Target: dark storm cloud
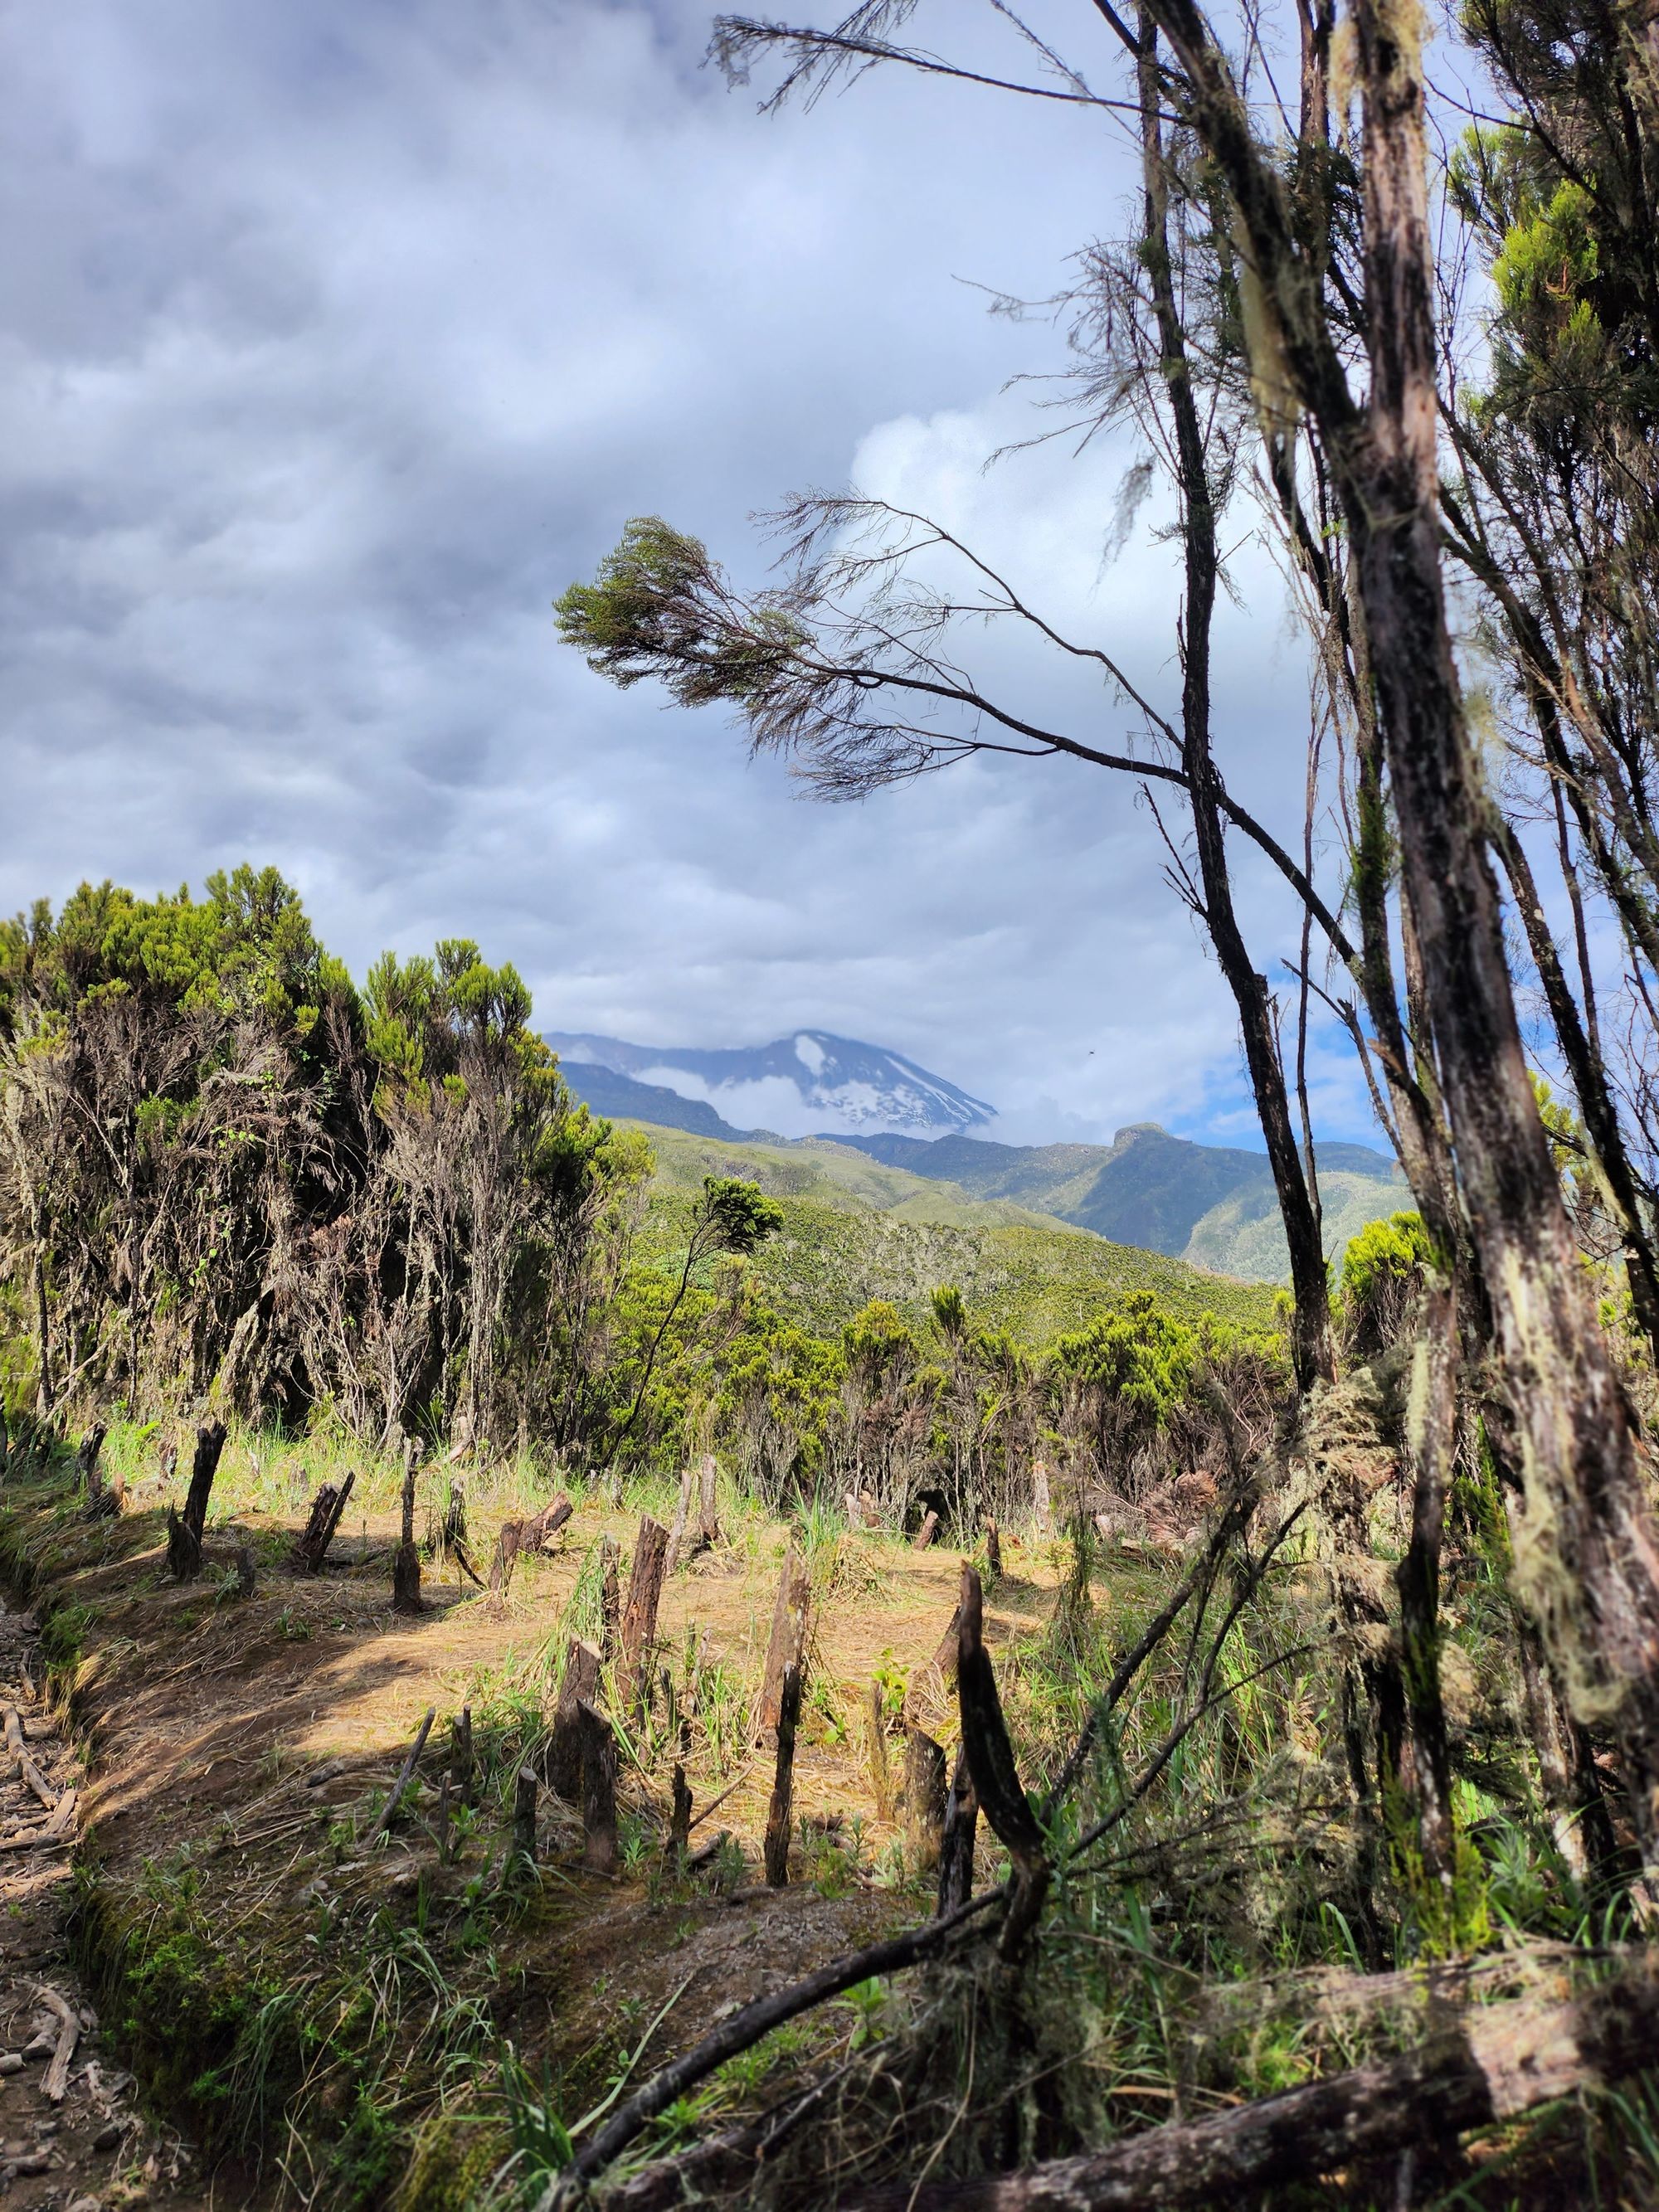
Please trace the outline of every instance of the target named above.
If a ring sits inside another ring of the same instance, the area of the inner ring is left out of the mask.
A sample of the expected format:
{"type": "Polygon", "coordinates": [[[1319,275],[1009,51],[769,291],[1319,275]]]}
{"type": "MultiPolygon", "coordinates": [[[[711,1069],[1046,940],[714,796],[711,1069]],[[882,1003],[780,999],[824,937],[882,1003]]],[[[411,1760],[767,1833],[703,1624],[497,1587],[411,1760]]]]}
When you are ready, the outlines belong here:
{"type": "MultiPolygon", "coordinates": [[[[274,860],[300,884],[325,936],[355,963],[461,933],[523,969],[547,1024],[665,1042],[751,1042],[805,1024],[890,1043],[1009,1109],[1014,1134],[1097,1134],[1132,1117],[1237,1119],[1237,1055],[1226,996],[1165,884],[1154,829],[1129,792],[1066,765],[967,769],[851,809],[805,805],[776,763],[750,769],[722,727],[605,688],[554,640],[547,603],[638,511],[664,512],[756,576],[763,557],[745,518],[799,485],[846,482],[951,513],[1077,629],[1114,637],[1167,693],[1174,647],[1169,559],[1144,536],[1103,575],[1100,550],[1124,453],[1042,451],[983,471],[1025,420],[1005,380],[1058,362],[1053,331],[991,319],[963,277],[1041,295],[1129,188],[1120,145],[1096,118],[891,77],[772,121],[701,67],[701,14],[601,4],[233,8],[227,0],[88,1],[72,10],[14,10],[0,29],[0,180],[3,181],[4,808],[0,899],[9,908],[104,874],[154,889],[245,857],[274,860]]],[[[1231,772],[1293,823],[1305,686],[1264,568],[1259,605],[1226,624],[1221,687],[1231,772]]],[[[1109,702],[1014,643],[989,640],[984,665],[1027,704],[1122,734],[1109,702]]],[[[1294,945],[1278,890],[1246,861],[1241,880],[1266,962],[1294,945]]],[[[1336,1117],[1353,1124],[1352,1074],[1338,1059],[1320,1068],[1336,1117]]]]}

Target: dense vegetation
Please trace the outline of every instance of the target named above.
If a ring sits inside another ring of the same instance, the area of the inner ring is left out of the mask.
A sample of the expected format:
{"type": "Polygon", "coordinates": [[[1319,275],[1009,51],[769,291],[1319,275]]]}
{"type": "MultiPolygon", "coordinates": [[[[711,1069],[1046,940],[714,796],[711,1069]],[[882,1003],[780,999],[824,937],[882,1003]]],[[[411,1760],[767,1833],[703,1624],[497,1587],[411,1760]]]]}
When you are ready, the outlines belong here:
{"type": "Polygon", "coordinates": [[[120,1407],[137,1419],[194,1405],[298,1431],[333,1420],[364,1440],[535,1446],[569,1471],[677,1466],[693,1437],[729,1449],[775,1507],[869,1486],[901,1522],[917,1492],[945,1487],[954,1512],[1006,1511],[1033,1450],[1090,1455],[1101,1423],[1079,1380],[1074,1330],[1108,1307],[1180,1336],[1183,1389],[1200,1367],[1242,1358],[1271,1372],[1277,1337],[1265,1298],[1089,1239],[1084,1264],[1057,1265],[1042,1231],[1002,1230],[991,1255],[970,1236],[884,1255],[846,1235],[848,1216],[780,1202],[732,1167],[787,1185],[789,1163],[665,1137],[675,1168],[653,1203],[654,1160],[643,1132],[618,1132],[572,1101],[512,968],[489,968],[470,942],[445,942],[429,959],[379,961],[360,988],[319,945],[294,893],[273,870],[214,878],[203,900],[83,887],[56,916],[45,906],[0,931],[0,1264],[5,1272],[9,1412],[52,1421],[120,1407]],[[950,1260],[966,1260],[969,1302],[936,1304],[950,1260]],[[870,1273],[901,1290],[902,1313],[870,1273]]]}
{"type": "MultiPolygon", "coordinates": [[[[1108,641],[1063,640],[988,562],[915,515],[848,495],[795,501],[783,582],[746,594],[690,533],[653,517],[558,604],[564,635],[623,684],[658,679],[846,797],[994,746],[1133,777],[1234,1000],[1291,1262],[1284,1338],[1115,1284],[1094,1310],[1033,1326],[981,1273],[836,1307],[799,1190],[685,1170],[651,1198],[647,1144],[576,1108],[510,971],[448,944],[358,988],[271,874],[216,879],[202,902],[87,890],[0,945],[7,1403],[27,1431],[12,1571],[87,1593],[52,1617],[57,1662],[89,1696],[137,1652],[215,1683],[281,1638],[349,1636],[348,1599],[257,1589],[256,1564],[299,1586],[287,1528],[246,1539],[199,1619],[157,1528],[94,1495],[82,1415],[239,1409],[246,1521],[295,1437],[404,1437],[544,1497],[556,1455],[574,1495],[530,1656],[501,1667],[453,1828],[447,1788],[407,1863],[406,1904],[374,1893],[379,1802],[269,1877],[293,1914],[269,1939],[149,1870],[100,1970],[140,2037],[212,1982],[213,2063],[175,2086],[246,2143],[269,2095],[339,2148],[308,2194],[380,2201],[407,2098],[495,2130],[497,2148],[422,2203],[1497,2207],[1650,2200],[1659,2172],[1659,77],[1648,17],[1616,5],[1471,0],[1441,105],[1453,157],[1432,169],[1427,26],[1411,0],[1297,11],[1298,65],[1186,0],[1079,11],[1120,80],[1099,94],[1046,44],[1026,88],[1123,120],[1140,166],[1124,236],[1081,254],[1069,315],[1079,425],[1133,434],[1130,507],[1162,471],[1180,560],[1176,710],[1137,690],[1108,641]],[[1229,790],[1210,633],[1249,486],[1291,578],[1316,670],[1299,837],[1261,823],[1229,790]],[[556,2006],[607,1988],[577,1934],[545,2020],[541,2078],[515,2047],[478,2073],[490,2005],[526,2019],[531,1939],[593,1894],[538,1850],[538,1777],[564,1771],[565,1802],[612,1784],[624,1747],[635,1930],[615,2020],[574,2051],[556,2006]],[[718,1790],[775,1753],[765,1886],[714,1880],[787,1917],[792,1850],[815,1890],[870,1907],[834,1954],[780,1940],[762,1994],[721,1999],[747,1936],[716,1927],[690,1849],[688,1769],[718,1790]],[[1359,1055],[1413,1200],[1326,1263],[1306,1058],[1320,994],[1359,1055]],[[973,674],[974,637],[1009,623],[1097,667],[1140,739],[1129,751],[1036,723],[973,674]],[[623,1509],[704,1514],[702,1579],[677,1552],[676,1639],[629,1656],[617,1621],[623,1509]],[[1244,937],[1231,852],[1246,839],[1296,894],[1293,1022],[1244,937]],[[797,1728],[851,1788],[860,1727],[872,1819],[820,1808],[791,1830],[797,1728]],[[937,1514],[961,1561],[906,1619],[918,1507],[937,1514]],[[692,1985],[713,1993],[668,2064],[647,2049],[692,1985]],[[1484,283],[1478,389],[1449,265],[1484,283]],[[140,1985],[187,1929],[192,1964],[147,2013],[140,1985]],[[568,1773],[548,1763],[568,1691],[580,1787],[568,1773]]],[[[776,64],[778,98],[877,65],[986,74],[900,41],[916,0],[870,0],[824,31],[725,20],[715,57],[735,81],[776,64]]],[[[418,1604],[415,1460],[366,1484],[418,1604]]],[[[428,1498],[434,1563],[459,1542],[460,1478],[428,1498]]],[[[512,1620],[499,1585],[468,1607],[479,1638],[512,1620]]],[[[384,1594],[359,1583],[362,1637],[380,1636],[384,1594]]]]}

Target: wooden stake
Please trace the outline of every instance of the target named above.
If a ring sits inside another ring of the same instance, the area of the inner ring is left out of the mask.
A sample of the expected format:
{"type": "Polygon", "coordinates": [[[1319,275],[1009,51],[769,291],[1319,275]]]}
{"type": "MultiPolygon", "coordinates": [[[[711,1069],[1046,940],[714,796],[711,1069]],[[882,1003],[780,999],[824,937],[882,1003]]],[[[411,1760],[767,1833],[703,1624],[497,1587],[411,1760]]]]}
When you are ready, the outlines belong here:
{"type": "Polygon", "coordinates": [[[457,1797],[461,1804],[469,1804],[472,1802],[474,1773],[471,1714],[470,1705],[463,1707],[452,1724],[451,1757],[449,1772],[457,1797]]]}
{"type": "Polygon", "coordinates": [[[903,1825],[918,1866],[925,1869],[934,1868],[940,1857],[946,1807],[946,1759],[942,1746],[914,1723],[908,1729],[903,1825]]]}
{"type": "Polygon", "coordinates": [[[927,1548],[933,1542],[939,1524],[939,1516],[936,1510],[929,1508],[915,1536],[912,1540],[912,1548],[918,1550],[927,1548]]]}
{"type": "Polygon", "coordinates": [[[191,1481],[182,1516],[168,1507],[168,1568],[176,1581],[192,1579],[201,1573],[203,1538],[211,1489],[226,1437],[225,1425],[216,1421],[198,1428],[191,1481]]]}
{"type": "Polygon", "coordinates": [[[885,1694],[880,1682],[871,1683],[866,1703],[866,1758],[877,1818],[884,1821],[891,1819],[893,1809],[893,1788],[887,1743],[885,1694]]]}
{"type": "Polygon", "coordinates": [[[695,1473],[689,1461],[683,1473],[674,1518],[668,1538],[664,1574],[672,1577],[679,1562],[690,1509],[695,1473]]]}
{"type": "Polygon", "coordinates": [[[581,1797],[583,1747],[580,1707],[597,1698],[600,1668],[600,1654],[591,1645],[573,1638],[568,1645],[560,1693],[545,1760],[548,1784],[561,1799],[574,1805],[581,1797]]]}
{"type": "Polygon", "coordinates": [[[988,1519],[985,1524],[985,1535],[988,1577],[994,1584],[1003,1578],[1004,1569],[999,1528],[994,1519],[988,1519]]]}
{"type": "Polygon", "coordinates": [[[982,1589],[977,1572],[965,1563],[962,1571],[957,1688],[964,1750],[978,1801],[992,1829],[1008,1849],[1014,1863],[1014,1889],[999,1944],[1004,1959],[1013,1959],[1041,1911],[1051,1878],[1044,1834],[1019,1778],[998,1692],[993,1664],[982,1642],[982,1589]]]}
{"type": "Polygon", "coordinates": [[[957,1675],[961,1610],[959,1604],[953,1611],[946,1629],[931,1663],[946,1686],[953,1684],[957,1675]]]}
{"type": "Polygon", "coordinates": [[[330,1544],[340,1523],[355,1481],[355,1471],[348,1471],[339,1489],[326,1482],[320,1486],[312,1506],[306,1528],[295,1544],[289,1558],[296,1571],[315,1574],[320,1571],[330,1544]]]}
{"type": "Polygon", "coordinates": [[[527,1860],[533,1865],[536,1861],[538,1778],[533,1770],[526,1765],[520,1769],[516,1782],[513,1824],[513,1846],[515,1856],[527,1860]]]}
{"type": "Polygon", "coordinates": [[[712,1547],[720,1542],[720,1535],[718,1516],[717,1464],[713,1453],[705,1453],[700,1463],[700,1496],[698,1539],[700,1547],[712,1547]]]}
{"type": "Polygon", "coordinates": [[[945,1808],[940,1848],[937,1912],[941,1917],[966,1905],[972,1890],[978,1807],[964,1749],[959,1750],[945,1808]]]}
{"type": "Polygon", "coordinates": [[[648,1515],[641,1522],[630,1572],[627,1601],[621,1624],[617,1693],[623,1709],[642,1714],[649,1706],[653,1649],[667,1553],[668,1532],[648,1515]]]}
{"type": "Polygon", "coordinates": [[[401,1810],[403,1798],[414,1777],[435,1717],[435,1709],[428,1709],[421,1724],[415,1743],[400,1771],[386,1804],[380,1825],[382,1831],[389,1831],[401,1810]]]}
{"type": "Polygon", "coordinates": [[[600,1601],[601,1630],[600,1654],[602,1664],[610,1665],[617,1656],[620,1618],[619,1575],[620,1547],[615,1538],[607,1535],[601,1542],[601,1588],[600,1601]]]}
{"type": "Polygon", "coordinates": [[[591,1872],[613,1877],[617,1867],[617,1838],[616,1809],[617,1749],[614,1735],[607,1720],[589,1702],[582,1701],[578,1706],[582,1744],[582,1804],[585,1837],[584,1865],[591,1872]]]}
{"type": "Polygon", "coordinates": [[[425,1610],[421,1595],[421,1567],[414,1534],[416,1467],[416,1442],[412,1437],[404,1438],[401,1540],[394,1559],[392,1607],[400,1614],[417,1614],[425,1610]]]}
{"type": "Polygon", "coordinates": [[[683,1870],[688,1851],[693,1801],[683,1764],[675,1762],[672,1780],[672,1806],[664,1856],[677,1870],[683,1870]]]}
{"type": "Polygon", "coordinates": [[[780,1576],[763,1675],[756,1715],[756,1733],[762,1737],[779,1725],[784,1676],[789,1665],[803,1668],[811,1589],[810,1577],[790,1541],[780,1576]]]}
{"type": "Polygon", "coordinates": [[[77,1468],[86,1488],[85,1515],[89,1520],[114,1513],[118,1509],[118,1499],[104,1487],[99,1459],[107,1431],[104,1423],[94,1423],[82,1439],[76,1454],[77,1468]]]}
{"type": "Polygon", "coordinates": [[[781,1694],[775,1777],[764,1839],[764,1862],[767,1883],[773,1887],[787,1887],[793,1794],[793,1765],[801,1699],[802,1672],[799,1662],[791,1662],[785,1669],[781,1694]]]}

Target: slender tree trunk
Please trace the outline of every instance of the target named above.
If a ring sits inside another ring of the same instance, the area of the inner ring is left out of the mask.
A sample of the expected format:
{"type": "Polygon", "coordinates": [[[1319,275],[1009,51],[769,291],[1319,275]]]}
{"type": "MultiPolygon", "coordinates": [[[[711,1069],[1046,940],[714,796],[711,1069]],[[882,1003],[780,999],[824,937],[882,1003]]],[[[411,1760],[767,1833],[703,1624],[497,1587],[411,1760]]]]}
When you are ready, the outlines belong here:
{"type": "Polygon", "coordinates": [[[1659,1361],[1659,1270],[1644,1227],[1639,1198],[1604,1065],[1587,1034],[1552,937],[1527,855],[1515,830],[1494,811],[1494,841],[1510,881],[1601,1176],[1620,1224],[1633,1308],[1655,1356],[1659,1361]]]}
{"type": "Polygon", "coordinates": [[[1414,0],[1361,0],[1355,15],[1365,101],[1365,252],[1372,396],[1364,434],[1349,439],[1343,489],[1366,611],[1407,890],[1417,931],[1456,1160],[1518,1425],[1526,1495],[1515,1570],[1566,1684],[1577,1718],[1607,1717],[1619,1732],[1646,1859],[1659,1865],[1659,1547],[1636,1464],[1629,1417],[1582,1273],[1527,1072],[1504,947],[1501,911],[1483,840],[1488,809],[1465,729],[1446,624],[1437,518],[1437,369],[1419,55],[1424,28],[1414,0]]]}
{"type": "Polygon", "coordinates": [[[1143,15],[1139,61],[1145,200],[1145,259],[1159,333],[1168,401],[1173,417],[1185,561],[1182,759],[1192,808],[1205,925],[1237,1006],[1246,1059],[1289,1247],[1294,1304],[1292,1354],[1298,1382],[1304,1389],[1334,1373],[1328,1278],[1317,1213],[1296,1140],[1267,982],[1255,969],[1237,922],[1227,864],[1217,773],[1211,750],[1211,634],[1218,570],[1215,509],[1173,276],[1156,32],[1143,15]]]}

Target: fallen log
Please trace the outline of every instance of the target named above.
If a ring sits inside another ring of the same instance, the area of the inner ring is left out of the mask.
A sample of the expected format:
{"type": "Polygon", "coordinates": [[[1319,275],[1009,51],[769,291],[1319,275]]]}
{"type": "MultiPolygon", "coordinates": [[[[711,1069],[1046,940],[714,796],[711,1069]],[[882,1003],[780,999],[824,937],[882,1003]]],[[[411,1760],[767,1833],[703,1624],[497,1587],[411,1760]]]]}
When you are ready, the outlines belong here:
{"type": "Polygon", "coordinates": [[[60,2105],[66,2093],[70,2068],[81,2033],[81,2021],[71,2006],[56,1991],[45,1985],[37,1985],[37,1995],[59,2021],[59,2028],[55,2048],[41,2083],[41,2094],[51,2102],[60,2105]]]}
{"type": "Polygon", "coordinates": [[[586,2198],[589,2183],[657,2116],[723,2063],[749,2049],[772,2031],[867,1978],[905,1969],[938,1954],[958,1929],[981,1912],[1007,1899],[1006,1887],[975,1897],[959,1911],[836,1959],[793,1984],[753,2000],[724,2021],[690,2050],[652,2077],[617,2110],[536,2201],[535,2212],[567,2212],[586,2198]]]}
{"type": "Polygon", "coordinates": [[[1361,2066],[1194,2123],[1172,2122],[1096,2153],[1048,2162],[1021,2172],[953,2181],[889,2184],[842,2202],[847,2212],[1150,2212],[1157,2208],[1237,2203],[1268,2186],[1316,2180],[1358,2162],[1426,2142],[1447,2145],[1468,2130],[1504,2123],[1540,2106],[1649,2068],[1659,2043],[1659,1954],[1650,1951],[1622,1973],[1561,2004],[1527,1999],[1468,2008],[1410,2055],[1361,2066]]]}

